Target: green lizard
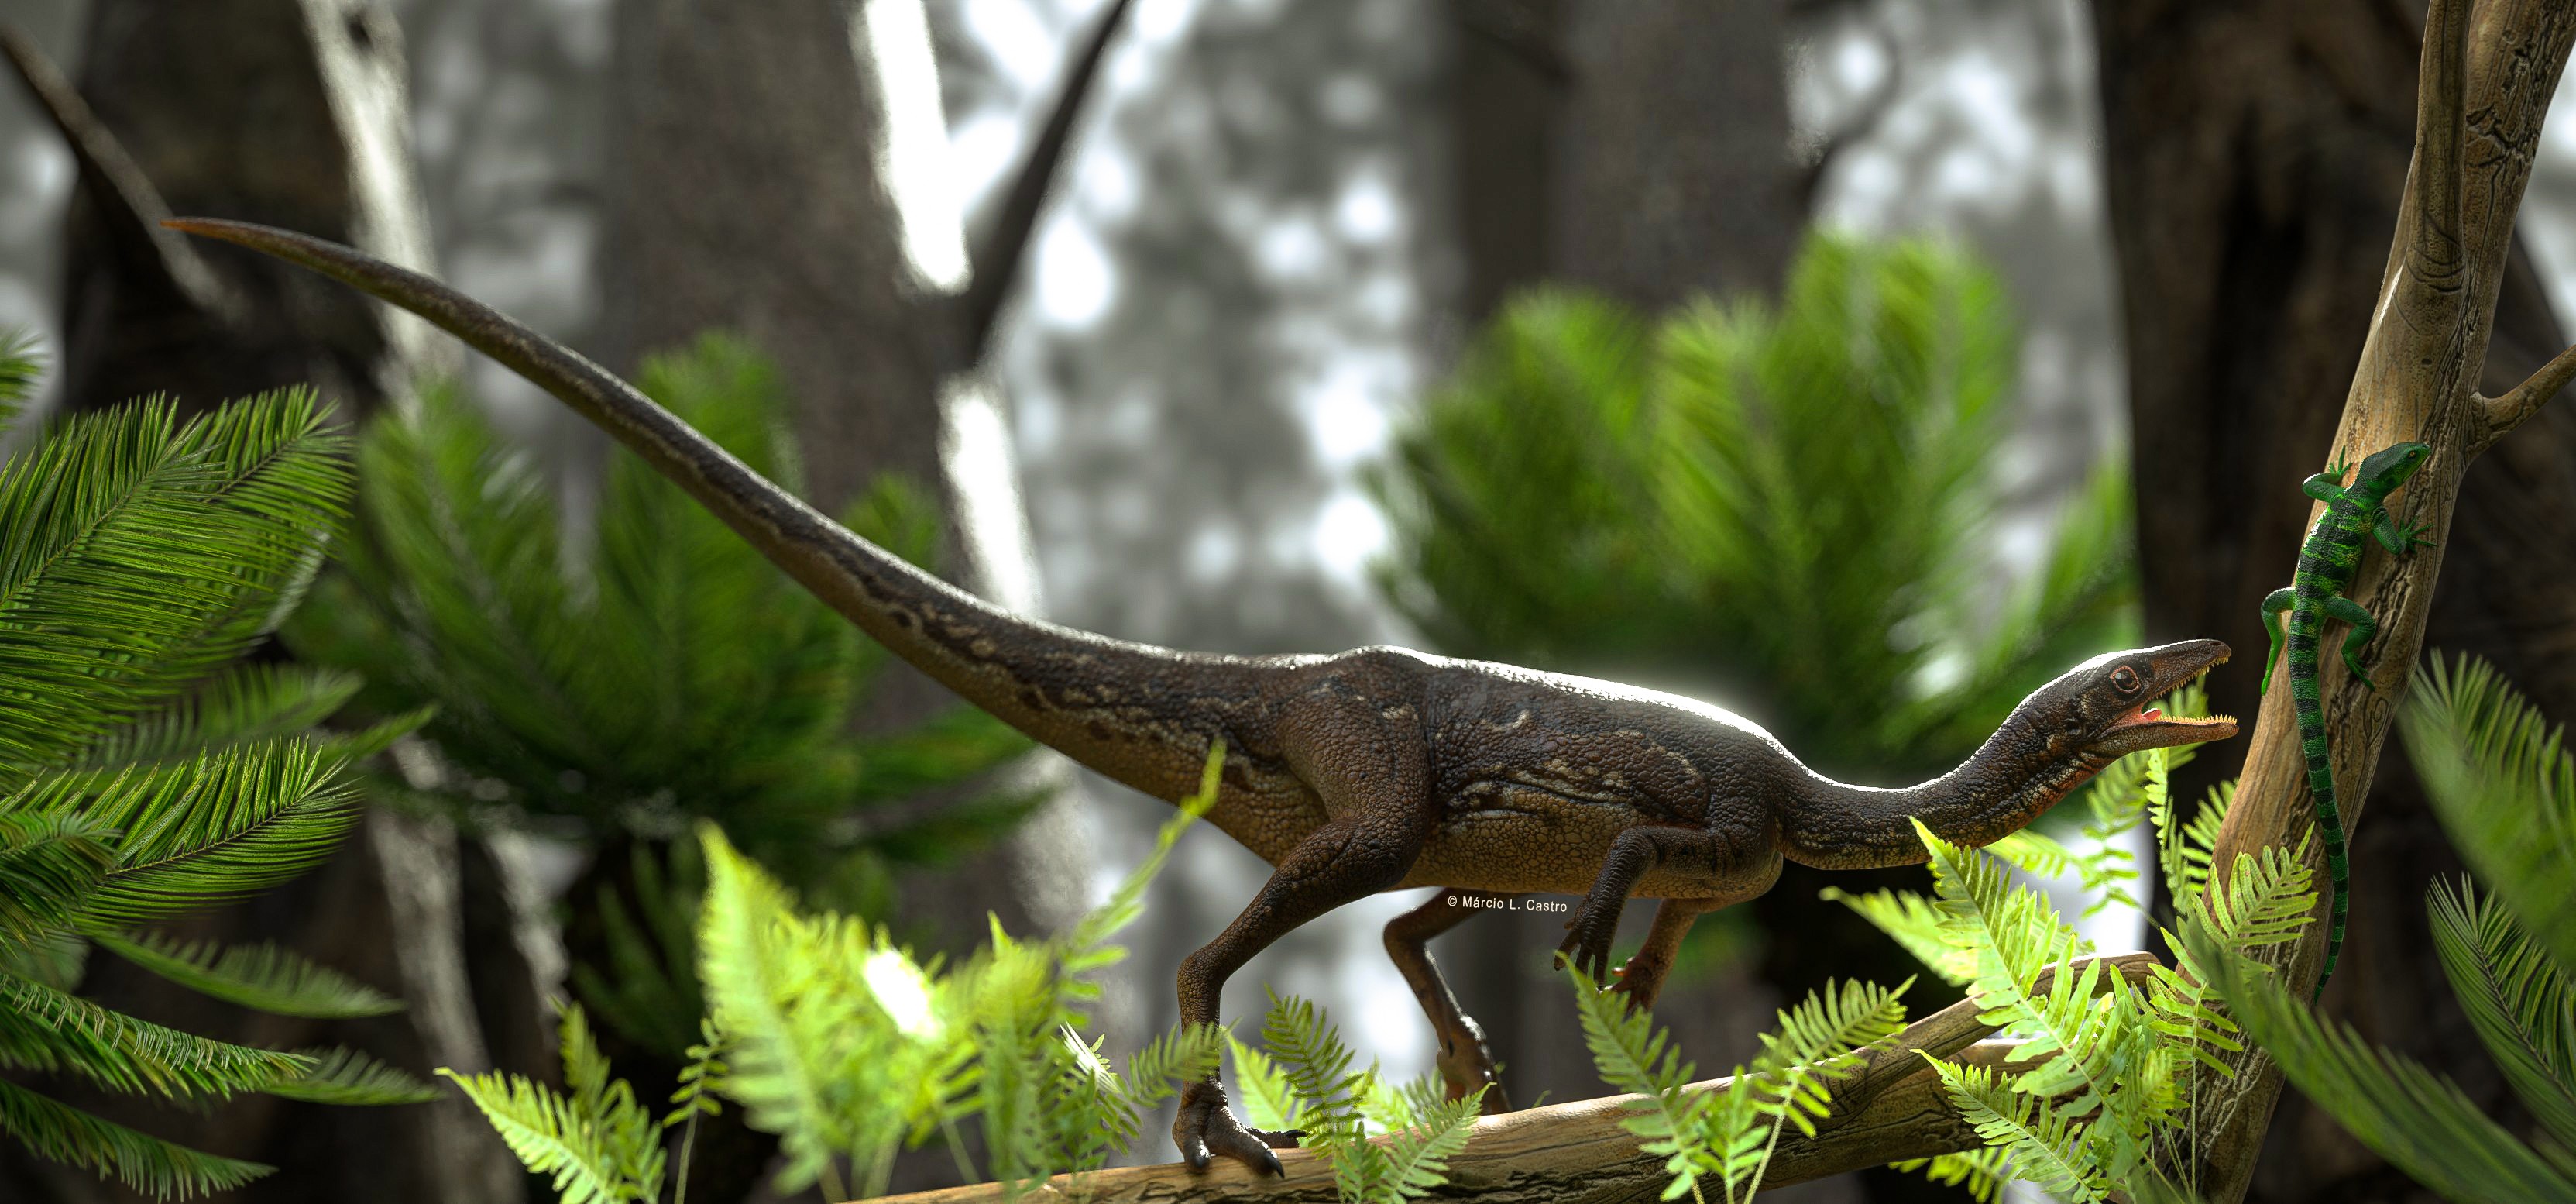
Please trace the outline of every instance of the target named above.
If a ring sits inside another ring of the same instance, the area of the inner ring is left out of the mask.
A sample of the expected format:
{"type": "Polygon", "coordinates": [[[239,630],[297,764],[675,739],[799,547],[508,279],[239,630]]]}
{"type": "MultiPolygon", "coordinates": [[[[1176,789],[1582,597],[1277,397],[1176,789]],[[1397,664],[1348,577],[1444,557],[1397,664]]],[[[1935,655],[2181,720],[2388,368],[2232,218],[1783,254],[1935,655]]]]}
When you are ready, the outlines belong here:
{"type": "MultiPolygon", "coordinates": [[[[2233,719],[2166,717],[2150,701],[2227,659],[2226,645],[2205,639],[2092,658],[2038,690],[1958,770],[1906,790],[1846,785],[1814,773],[1756,724],[1701,702],[1599,681],[1379,647],[1321,656],[1223,656],[1122,642],[1010,614],[905,563],[755,474],[607,371],[437,282],[321,240],[242,223],[189,219],[176,228],[239,243],[315,269],[419,314],[540,385],[632,448],[870,636],[970,701],[1105,776],[1169,802],[1194,792],[1211,741],[1226,741],[1219,796],[1206,819],[1276,868],[1242,912],[1178,968],[1181,1019],[1213,1024],[1221,986],[1253,956],[1299,925],[1369,893],[1429,886],[1444,889],[1386,927],[1386,946],[1440,1036],[1439,1068],[1452,1099],[1493,1083],[1494,1063],[1427,953],[1427,941],[1474,915],[1450,891],[1580,893],[1560,954],[1605,980],[1613,934],[1628,897],[1661,899],[1649,936],[1611,988],[1648,1007],[1696,917],[1765,892],[1789,860],[1830,870],[1916,864],[1928,859],[1912,819],[1954,842],[1985,845],[2023,827],[2111,762],[2131,752],[2232,737],[2233,719]]],[[[1295,1138],[1241,1125],[1214,1076],[1186,1087],[1172,1134],[1193,1167],[1219,1154],[1277,1174],[1274,1148],[1295,1138]]]]}
{"type": "Polygon", "coordinates": [[[2325,621],[2332,618],[2350,625],[2341,656],[2355,679],[2371,687],[2358,653],[2377,631],[2374,616],[2342,593],[2352,584],[2369,536],[2395,555],[2425,544],[2417,527],[2398,528],[2385,507],[2385,499],[2419,470],[2432,452],[2426,444],[2403,441],[2366,457],[2349,487],[2340,483],[2345,470],[2340,461],[2303,482],[2303,493],[2325,503],[2325,510],[2305,539],[2291,586],[2272,592],[2261,606],[2270,643],[2261,687],[2265,692],[2285,639],[2280,614],[2287,611],[2288,668],[2307,773],[2321,832],[2332,895],[2329,943],[2316,990],[2319,996],[2334,970],[2345,935],[2348,909],[2346,840],[2338,809],[2318,680],[2320,646],[2325,621]]]}

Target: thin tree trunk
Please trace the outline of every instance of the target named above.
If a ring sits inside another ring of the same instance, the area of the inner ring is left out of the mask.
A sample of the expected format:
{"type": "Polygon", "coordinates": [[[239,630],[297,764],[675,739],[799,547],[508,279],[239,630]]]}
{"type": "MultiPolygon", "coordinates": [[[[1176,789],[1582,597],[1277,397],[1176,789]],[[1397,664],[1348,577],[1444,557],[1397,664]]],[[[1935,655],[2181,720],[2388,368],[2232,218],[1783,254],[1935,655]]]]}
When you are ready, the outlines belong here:
{"type": "MultiPolygon", "coordinates": [[[[2211,680],[2214,708],[2241,715],[2257,705],[2260,598],[2286,582],[2311,505],[2294,483],[2324,466],[2351,364],[2362,352],[2410,158],[2421,12],[2404,5],[2350,6],[2284,0],[2250,7],[2181,3],[2097,4],[2115,239],[2122,263],[2148,637],[2219,636],[2240,650],[2236,666],[2211,680]]],[[[2552,716],[2575,716],[2576,558],[2558,532],[2576,500],[2576,413],[2547,410],[2501,443],[2461,484],[2445,586],[2433,601],[2423,646],[2490,658],[2552,716]]],[[[2326,1003],[2373,1040],[2448,1071],[2491,1112],[2519,1108],[2474,1041],[2424,933],[2423,898],[2432,878],[2461,869],[2400,755],[2369,801],[2370,823],[2353,831],[2352,932],[2326,1003]]],[[[2263,1200],[2413,1200],[2421,1190],[2293,1094],[2275,1125],[2254,1182],[2263,1200]]],[[[2499,396],[2560,346],[2556,323],[2526,256],[2516,249],[2506,261],[2481,388],[2499,396]]],[[[2192,796],[2235,769],[2233,757],[2202,757],[2183,788],[2192,796]]]]}
{"type": "MultiPolygon", "coordinates": [[[[344,237],[393,261],[425,267],[428,237],[409,174],[405,73],[397,29],[377,6],[357,0],[211,0],[183,5],[99,0],[90,7],[78,88],[23,39],[6,46],[12,65],[74,147],[83,172],[70,224],[64,299],[64,405],[89,410],[157,391],[194,410],[264,390],[310,383],[351,415],[389,403],[435,363],[422,325],[376,304],[353,304],[256,257],[194,249],[151,224],[177,204],[344,237]]],[[[222,1009],[109,958],[93,958],[84,990],[110,1005],[228,1039],[279,1048],[348,1045],[420,1075],[440,1066],[483,1070],[495,1061],[486,1025],[533,1031],[541,989],[517,939],[466,942],[470,919],[510,912],[506,894],[469,899],[459,887],[460,840],[445,827],[372,814],[321,869],[257,900],[178,921],[174,933],[236,944],[276,941],[400,997],[408,1008],[393,1017],[329,1024],[222,1009]]],[[[359,1196],[420,1204],[502,1204],[519,1199],[525,1182],[514,1160],[463,1100],[451,1096],[429,1106],[341,1110],[251,1096],[198,1114],[93,1099],[107,1113],[179,1142],[279,1166],[240,1198],[359,1196]]],[[[31,1165],[18,1145],[0,1145],[0,1197],[68,1201],[133,1199],[122,1187],[31,1165]]],[[[544,1048],[523,1038],[510,1065],[525,1070],[544,1048]]]]}

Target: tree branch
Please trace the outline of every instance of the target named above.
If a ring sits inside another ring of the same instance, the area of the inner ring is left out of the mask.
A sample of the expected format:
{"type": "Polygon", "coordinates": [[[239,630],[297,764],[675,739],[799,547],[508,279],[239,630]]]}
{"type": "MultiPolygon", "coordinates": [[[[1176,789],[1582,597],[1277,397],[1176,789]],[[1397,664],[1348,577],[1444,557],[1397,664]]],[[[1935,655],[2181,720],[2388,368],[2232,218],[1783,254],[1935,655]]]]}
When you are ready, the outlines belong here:
{"type": "Polygon", "coordinates": [[[2431,0],[2419,68],[2416,155],[2408,182],[2414,269],[2427,283],[2444,284],[2456,292],[2462,267],[2462,157],[2465,132],[2465,39],[2472,0],[2431,0]]]}
{"type": "Polygon", "coordinates": [[[213,319],[228,324],[241,313],[240,301],[186,238],[161,224],[173,216],[152,182],[33,39],[12,24],[0,23],[0,53],[67,142],[118,253],[155,276],[174,296],[213,319]]]}
{"type": "Polygon", "coordinates": [[[1093,91],[1099,65],[1133,0],[1111,0],[1067,72],[1039,136],[1013,176],[997,211],[975,238],[971,249],[969,283],[956,300],[956,361],[951,370],[969,370],[982,362],[1004,303],[1024,268],[1027,248],[1085,102],[1093,91]]]}
{"type": "Polygon", "coordinates": [[[2512,431],[2558,393],[2576,374],[2576,346],[2570,346],[2506,394],[2494,399],[2480,398],[2489,429],[2472,450],[2481,451],[2512,431]]]}
{"type": "MultiPolygon", "coordinates": [[[[1952,1108],[1924,1055],[1967,1065],[1998,1066],[2015,1051],[2014,1041],[1984,1041],[1997,1027],[1979,1020],[1975,1002],[1966,999],[1908,1026],[1893,1039],[1865,1052],[1860,1066],[1839,1077],[1832,1092],[1834,1114],[1818,1122],[1815,1137],[1784,1130],[1763,1183],[1781,1187],[1888,1162],[1979,1149],[1984,1141],[1952,1108]]],[[[1629,1096],[1611,1096],[1479,1118],[1466,1148],[1449,1162],[1448,1181],[1439,1198],[1501,1204],[1528,1201],[1621,1204],[1659,1200],[1668,1181],[1662,1157],[1638,1153],[1638,1139],[1623,1127],[1629,1096]]],[[[1095,1171],[1078,1184],[1058,1175],[1039,1199],[1083,1198],[1099,1204],[1234,1200],[1322,1204],[1336,1199],[1332,1169],[1312,1150],[1282,1150],[1283,1178],[1257,1174],[1232,1160],[1218,1159],[1204,1172],[1176,1163],[1095,1171]]],[[[979,1204],[1004,1198],[1001,1184],[979,1184],[890,1198],[888,1204],[979,1204]]],[[[2134,983],[2152,973],[2159,963],[2147,953],[2102,958],[2134,983]]],[[[1729,1091],[1737,1079],[1714,1079],[1690,1085],[1690,1092],[1729,1091]]],[[[2052,977],[2045,973],[2036,989],[2045,992],[2052,977]]]]}

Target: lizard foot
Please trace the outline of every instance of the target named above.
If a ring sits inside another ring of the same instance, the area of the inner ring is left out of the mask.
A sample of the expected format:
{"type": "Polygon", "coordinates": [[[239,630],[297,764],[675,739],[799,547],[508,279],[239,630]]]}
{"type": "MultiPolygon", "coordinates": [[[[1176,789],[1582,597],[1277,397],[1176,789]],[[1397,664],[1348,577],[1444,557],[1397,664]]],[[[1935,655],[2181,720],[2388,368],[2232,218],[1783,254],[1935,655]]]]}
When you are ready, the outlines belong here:
{"type": "Polygon", "coordinates": [[[1183,1091],[1172,1134],[1183,1158],[1195,1170],[1205,1170],[1213,1154],[1240,1160],[1257,1171],[1281,1177],[1285,1173],[1272,1149],[1296,1147],[1303,1130],[1272,1132],[1245,1127],[1231,1112],[1220,1084],[1203,1081],[1190,1083],[1183,1091]]]}
{"type": "Polygon", "coordinates": [[[1603,905],[1588,897],[1573,919],[1567,922],[1568,935],[1557,950],[1557,965],[1572,964],[1597,984],[1609,977],[1610,945],[1616,930],[1624,898],[1613,899],[1603,905]]]}
{"type": "Polygon", "coordinates": [[[1497,1077],[1497,1068],[1480,1025],[1471,1017],[1460,1015],[1458,1031],[1441,1031],[1435,1066],[1442,1077],[1446,1099],[1462,1099],[1482,1089],[1481,1109],[1486,1115],[1511,1111],[1506,1094],[1497,1077]]]}

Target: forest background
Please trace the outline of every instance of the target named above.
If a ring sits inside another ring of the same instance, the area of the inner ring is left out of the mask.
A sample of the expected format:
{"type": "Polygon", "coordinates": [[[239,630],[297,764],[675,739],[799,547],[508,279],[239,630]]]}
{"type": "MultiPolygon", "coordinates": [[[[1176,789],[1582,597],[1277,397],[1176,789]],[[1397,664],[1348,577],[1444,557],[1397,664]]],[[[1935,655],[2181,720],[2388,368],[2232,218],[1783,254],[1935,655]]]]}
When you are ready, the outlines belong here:
{"type": "MultiPolygon", "coordinates": [[[[1418,643],[1369,575],[1388,545],[1363,473],[1512,289],[1547,280],[1590,285],[1652,310],[1701,290],[1774,294],[1807,226],[1949,233],[2000,270],[2023,331],[2012,432],[1991,466],[2009,517],[1991,551],[1999,572],[2029,572],[2061,506],[2102,457],[2137,455],[2151,635],[2219,634],[2246,649],[2250,609],[2223,631],[2194,625],[2228,562],[2170,524],[2250,496],[2283,514],[2322,450],[2402,172],[2419,22],[2406,4],[2348,24],[2329,5],[2254,6],[2232,31],[2049,0],[1792,0],[1693,12],[1686,0],[1583,15],[1570,4],[1142,2],[1113,44],[971,391],[924,394],[995,422],[942,460],[929,430],[800,430],[827,489],[893,463],[953,478],[952,514],[967,526],[983,587],[1019,605],[1094,631],[1229,652],[1418,643]],[[2192,89],[2190,37],[2313,64],[2239,93],[2192,89]],[[2281,152],[2218,152],[2234,173],[2188,170],[2193,121],[2281,152]],[[2286,322],[2269,360],[2221,344],[2231,315],[2271,314],[2286,322]],[[2257,429],[2275,462],[2226,452],[2207,410],[2254,398],[2237,429],[2257,429]],[[2237,274],[2199,277],[2187,304],[2151,265],[2207,262],[2237,274]],[[1640,187],[1662,156],[1685,166],[1640,187]]],[[[654,210],[654,173],[686,170],[623,150],[685,130],[698,96],[669,86],[657,103],[632,55],[645,6],[632,0],[414,0],[338,7],[399,58],[418,215],[417,247],[447,280],[614,364],[736,299],[639,280],[632,232],[674,215],[654,210]]],[[[1100,5],[1049,0],[934,0],[923,8],[934,106],[890,119],[882,160],[811,158],[813,175],[747,181],[748,190],[811,199],[835,169],[884,172],[907,231],[957,230],[994,209],[1100,5]]],[[[1403,896],[1347,907],[1254,962],[1228,995],[1229,1014],[1256,1012],[1261,983],[1319,999],[1364,1053],[1408,1074],[1429,1065],[1430,1041],[1376,939],[1403,896]]],[[[1039,921],[1065,915],[1138,858],[1166,809],[1091,780],[978,866],[1004,872],[922,871],[1010,884],[997,894],[913,917],[954,927],[987,905],[1039,921]]],[[[62,364],[70,156],[19,91],[0,87],[0,324],[35,331],[49,361],[62,364]]],[[[1570,1026],[1539,954],[1554,945],[1553,923],[1494,917],[1440,946],[1509,1067],[1562,1097],[1589,1092],[1570,1026]]],[[[1112,1012],[1132,1033],[1170,1021],[1168,970],[1246,896],[1257,863],[1211,832],[1192,834],[1155,888],[1112,1012]]],[[[2420,936],[2406,885],[2443,868],[2438,851],[2377,858],[2402,906],[2365,910],[2336,1001],[2375,1040],[2439,1041],[2439,995],[2420,989],[2420,936]]],[[[2536,271],[2523,327],[2576,305],[2576,128],[2554,122],[2522,223],[2536,271]]],[[[2321,1122],[2279,1121],[2270,1198],[2367,1198],[2403,1184],[2321,1122]]],[[[1715,973],[1676,1020],[1711,1063],[1733,1058],[1779,998],[1758,956],[1715,973]]],[[[458,363],[517,437],[540,442],[577,480],[600,453],[587,431],[487,364],[458,363]]],[[[10,0],[4,13],[87,85],[119,86],[83,36],[136,5],[10,0]]],[[[559,848],[501,841],[492,855],[532,890],[562,889],[570,859],[559,848]]],[[[2363,866],[2427,827],[2376,805],[2356,857],[2363,866]]],[[[2544,708],[2576,686],[2525,658],[2498,656],[2544,708]]],[[[914,271],[955,276],[959,239],[924,236],[906,250],[914,271]]],[[[1807,1189],[1813,1199],[1898,1198],[1892,1183],[1846,1181],[1807,1189]]],[[[2445,598],[2481,598],[2474,554],[2451,559],[2445,598]]],[[[2256,540],[2256,578],[2286,572],[2287,539],[2256,540]]],[[[206,72],[253,72],[231,43],[201,46],[206,72]]],[[[738,97],[715,60],[695,65],[709,94],[738,97]]],[[[2495,375],[2510,382],[2529,364],[2500,339],[2495,375]]],[[[933,895],[947,877],[898,886],[905,898],[933,895]]]]}

